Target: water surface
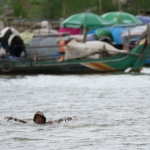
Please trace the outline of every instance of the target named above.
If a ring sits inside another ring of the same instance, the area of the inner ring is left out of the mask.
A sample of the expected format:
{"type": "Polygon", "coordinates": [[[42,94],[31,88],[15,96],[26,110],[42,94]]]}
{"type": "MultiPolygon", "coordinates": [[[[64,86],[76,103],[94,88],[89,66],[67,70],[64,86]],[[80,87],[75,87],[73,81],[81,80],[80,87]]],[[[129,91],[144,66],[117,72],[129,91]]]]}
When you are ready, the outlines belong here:
{"type": "Polygon", "coordinates": [[[23,76],[19,75],[13,76],[0,75],[0,84],[1,86],[0,91],[1,107],[0,112],[1,116],[0,121],[0,148],[4,150],[34,150],[32,149],[41,150],[41,149],[48,150],[86,150],[150,150],[150,94],[149,90],[150,84],[150,68],[145,68],[141,73],[127,73],[103,74],[81,75],[29,75],[23,76]],[[39,110],[43,111],[47,118],[47,120],[54,120],[65,116],[69,116],[73,118],[71,122],[52,125],[35,125],[32,120],[34,113],[39,110]],[[28,124],[23,124],[12,121],[7,122],[4,118],[6,116],[13,116],[28,121],[28,124]]]}

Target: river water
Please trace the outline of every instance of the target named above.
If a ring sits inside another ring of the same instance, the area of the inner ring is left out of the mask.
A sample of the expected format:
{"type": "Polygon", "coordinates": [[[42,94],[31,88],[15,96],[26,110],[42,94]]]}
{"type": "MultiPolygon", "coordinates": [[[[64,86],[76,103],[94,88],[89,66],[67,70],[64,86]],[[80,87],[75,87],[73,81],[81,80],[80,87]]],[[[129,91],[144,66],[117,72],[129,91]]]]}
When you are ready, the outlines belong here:
{"type": "Polygon", "coordinates": [[[0,115],[1,113],[0,122],[0,149],[3,150],[60,150],[134,150],[150,150],[150,72],[150,68],[144,68],[141,73],[94,74],[90,75],[33,75],[19,76],[21,75],[11,76],[0,75],[0,96],[1,104],[0,115]],[[69,122],[63,122],[59,124],[49,125],[40,125],[34,124],[32,120],[33,116],[38,110],[43,111],[48,120],[54,120],[66,116],[72,117],[74,119],[69,122]],[[12,121],[7,121],[3,118],[7,116],[11,116],[28,121],[28,124],[23,124],[12,121]]]}

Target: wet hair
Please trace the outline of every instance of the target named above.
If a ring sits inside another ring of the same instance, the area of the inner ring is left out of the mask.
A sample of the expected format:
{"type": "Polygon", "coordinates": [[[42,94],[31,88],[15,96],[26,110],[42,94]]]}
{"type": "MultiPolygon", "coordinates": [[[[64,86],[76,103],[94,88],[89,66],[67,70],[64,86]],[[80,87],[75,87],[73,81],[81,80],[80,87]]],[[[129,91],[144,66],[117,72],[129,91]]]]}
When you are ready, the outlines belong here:
{"type": "Polygon", "coordinates": [[[34,123],[37,115],[38,115],[42,117],[44,122],[43,123],[47,122],[46,121],[46,118],[43,113],[44,112],[39,111],[34,115],[33,119],[34,123]]]}

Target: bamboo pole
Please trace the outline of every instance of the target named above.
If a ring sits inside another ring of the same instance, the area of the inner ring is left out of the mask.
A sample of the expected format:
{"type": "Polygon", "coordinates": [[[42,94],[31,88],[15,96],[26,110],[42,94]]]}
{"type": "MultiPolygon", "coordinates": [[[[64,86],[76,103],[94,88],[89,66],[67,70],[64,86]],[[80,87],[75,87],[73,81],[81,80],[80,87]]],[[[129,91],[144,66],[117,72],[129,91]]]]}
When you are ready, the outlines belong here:
{"type": "Polygon", "coordinates": [[[66,18],[66,5],[65,0],[62,0],[62,6],[63,14],[63,18],[66,18]]]}
{"type": "Polygon", "coordinates": [[[102,0],[99,0],[99,13],[102,14],[102,0]]]}
{"type": "Polygon", "coordinates": [[[116,20],[118,20],[118,24],[121,24],[122,18],[122,13],[120,12],[122,12],[121,8],[121,4],[120,0],[118,0],[118,8],[119,12],[120,16],[119,14],[119,19],[116,20]]]}
{"type": "Polygon", "coordinates": [[[121,4],[120,0],[118,0],[118,9],[121,13],[122,10],[121,9],[121,4]]]}
{"type": "Polygon", "coordinates": [[[86,23],[87,15],[87,11],[85,11],[84,21],[83,32],[84,38],[83,36],[83,41],[85,44],[86,40],[86,35],[87,37],[86,33],[87,35],[86,31],[87,33],[86,28],[86,23]]]}
{"type": "Polygon", "coordinates": [[[150,25],[148,23],[147,28],[147,37],[148,45],[150,45],[150,25]]]}

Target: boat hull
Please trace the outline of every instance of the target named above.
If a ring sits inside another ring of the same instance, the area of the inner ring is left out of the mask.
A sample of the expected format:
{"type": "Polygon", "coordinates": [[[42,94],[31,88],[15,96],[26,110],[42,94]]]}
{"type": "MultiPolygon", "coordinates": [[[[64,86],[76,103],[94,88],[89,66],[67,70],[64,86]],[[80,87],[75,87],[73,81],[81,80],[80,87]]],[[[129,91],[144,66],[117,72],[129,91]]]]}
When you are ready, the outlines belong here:
{"type": "Polygon", "coordinates": [[[67,60],[60,62],[57,60],[48,59],[44,60],[40,60],[23,58],[7,58],[0,59],[0,74],[32,74],[36,73],[41,74],[55,74],[59,73],[63,74],[70,73],[74,74],[83,73],[99,73],[108,72],[123,71],[130,67],[135,68],[133,69],[138,70],[142,68],[144,64],[146,57],[145,57],[149,52],[150,51],[149,46],[147,46],[145,40],[143,40],[139,46],[128,53],[124,53],[118,54],[117,55],[105,58],[93,59],[81,59],[67,60]]]}
{"type": "Polygon", "coordinates": [[[123,71],[129,67],[133,66],[133,65],[137,58],[135,56],[123,55],[125,56],[118,55],[118,57],[104,59],[94,60],[76,60],[60,62],[44,61],[13,61],[15,62],[6,61],[0,62],[0,73],[3,74],[36,74],[34,73],[43,74],[53,74],[62,73],[69,74],[78,74],[83,73],[81,74],[88,73],[99,73],[108,72],[123,71]]]}

